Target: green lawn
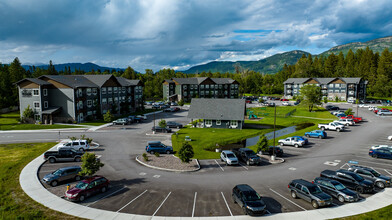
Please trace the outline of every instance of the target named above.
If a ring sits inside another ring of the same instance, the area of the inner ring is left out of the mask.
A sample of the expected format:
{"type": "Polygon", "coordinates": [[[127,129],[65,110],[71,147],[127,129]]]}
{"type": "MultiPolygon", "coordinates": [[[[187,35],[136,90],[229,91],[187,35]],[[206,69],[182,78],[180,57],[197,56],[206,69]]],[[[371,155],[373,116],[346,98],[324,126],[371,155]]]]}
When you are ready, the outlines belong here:
{"type": "MultiPolygon", "coordinates": [[[[19,116],[20,118],[19,112],[12,112],[10,113],[0,114],[0,130],[29,130],[46,129],[50,129],[71,128],[75,128],[75,126],[69,125],[47,125],[25,124],[21,124],[18,122],[19,116]]],[[[78,126],[79,129],[82,126],[78,126]]]]}
{"type": "Polygon", "coordinates": [[[373,219],[382,220],[387,220],[392,219],[392,205],[390,205],[388,206],[383,208],[370,212],[354,216],[353,216],[342,218],[340,219],[347,220],[369,220],[373,219]]]}
{"type": "Polygon", "coordinates": [[[75,217],[66,215],[66,214],[54,211],[34,201],[24,193],[19,184],[19,175],[22,169],[32,160],[56,144],[57,143],[30,143],[28,144],[1,144],[0,147],[0,219],[78,219],[75,217]]]}
{"type": "Polygon", "coordinates": [[[381,106],[378,108],[385,108],[391,110],[392,110],[392,106],[381,106]]]}

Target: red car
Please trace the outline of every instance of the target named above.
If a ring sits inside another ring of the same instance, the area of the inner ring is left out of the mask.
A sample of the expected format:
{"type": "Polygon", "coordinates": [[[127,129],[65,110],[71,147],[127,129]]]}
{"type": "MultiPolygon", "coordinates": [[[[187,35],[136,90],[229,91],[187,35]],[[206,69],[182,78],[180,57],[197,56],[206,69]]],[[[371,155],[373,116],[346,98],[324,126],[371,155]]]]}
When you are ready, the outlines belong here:
{"type": "Polygon", "coordinates": [[[66,191],[65,195],[66,199],[73,201],[78,201],[82,202],[83,201],[88,197],[101,192],[102,193],[106,192],[109,186],[109,179],[108,181],[105,177],[99,176],[93,176],[93,177],[83,180],[79,182],[73,187],[67,191],[66,191]]]}
{"type": "Polygon", "coordinates": [[[345,117],[341,117],[341,119],[351,119],[356,123],[357,123],[362,121],[362,117],[355,117],[352,115],[348,115],[345,117]]]}
{"type": "Polygon", "coordinates": [[[287,99],[280,99],[280,101],[290,101],[287,99]]]}

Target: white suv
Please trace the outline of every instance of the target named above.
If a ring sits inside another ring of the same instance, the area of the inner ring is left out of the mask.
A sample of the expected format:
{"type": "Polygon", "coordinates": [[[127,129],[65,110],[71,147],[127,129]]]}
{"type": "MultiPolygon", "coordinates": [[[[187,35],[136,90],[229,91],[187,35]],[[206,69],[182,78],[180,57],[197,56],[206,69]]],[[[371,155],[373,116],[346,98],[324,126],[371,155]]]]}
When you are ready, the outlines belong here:
{"type": "Polygon", "coordinates": [[[58,147],[58,150],[62,148],[68,148],[73,149],[77,151],[81,151],[83,152],[89,149],[90,147],[90,146],[87,140],[76,140],[72,141],[69,141],[63,144],[63,145],[58,147]]]}
{"type": "Polygon", "coordinates": [[[238,159],[235,154],[231,151],[227,150],[223,150],[225,151],[222,151],[220,157],[221,157],[221,161],[225,162],[227,166],[228,165],[237,165],[239,161],[238,160],[238,159]]]}

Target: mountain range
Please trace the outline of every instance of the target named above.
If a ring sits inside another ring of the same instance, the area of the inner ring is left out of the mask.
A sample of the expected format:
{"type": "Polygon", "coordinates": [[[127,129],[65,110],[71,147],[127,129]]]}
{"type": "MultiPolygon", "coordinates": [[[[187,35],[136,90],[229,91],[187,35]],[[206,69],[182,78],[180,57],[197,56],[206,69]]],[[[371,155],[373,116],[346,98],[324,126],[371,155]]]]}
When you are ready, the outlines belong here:
{"type": "MultiPolygon", "coordinates": [[[[284,64],[293,65],[304,55],[308,56],[311,53],[299,50],[296,50],[278,54],[256,61],[238,61],[234,62],[226,61],[215,61],[200,65],[196,65],[185,71],[179,71],[186,73],[200,73],[204,71],[207,72],[219,72],[223,73],[228,72],[234,73],[236,69],[243,70],[251,70],[262,73],[271,74],[278,72],[283,68],[284,64]]],[[[342,45],[336,46],[318,55],[312,55],[315,56],[327,56],[333,53],[338,55],[341,51],[345,56],[350,49],[354,52],[359,49],[365,49],[368,47],[375,52],[381,52],[386,48],[392,51],[392,36],[385,37],[376,39],[365,42],[355,42],[342,45]]],[[[124,70],[123,68],[102,67],[93,63],[66,63],[64,64],[55,64],[54,66],[57,71],[60,71],[70,67],[71,71],[80,70],[87,72],[100,70],[102,72],[106,70],[110,71],[115,70],[115,71],[124,70]]],[[[48,65],[38,65],[37,67],[44,69],[48,69],[48,65]]],[[[22,65],[26,69],[30,69],[32,65],[22,65]]]]}

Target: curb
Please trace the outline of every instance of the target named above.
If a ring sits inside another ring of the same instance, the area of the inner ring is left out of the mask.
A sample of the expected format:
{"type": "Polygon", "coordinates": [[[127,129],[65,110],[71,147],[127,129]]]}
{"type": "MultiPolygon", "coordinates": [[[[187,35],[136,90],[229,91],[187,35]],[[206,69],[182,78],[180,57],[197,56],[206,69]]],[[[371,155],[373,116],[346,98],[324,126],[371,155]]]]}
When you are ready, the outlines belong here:
{"type": "Polygon", "coordinates": [[[139,156],[137,156],[136,159],[137,162],[145,166],[150,168],[155,169],[166,171],[175,172],[195,172],[201,169],[200,166],[198,159],[195,159],[198,166],[199,167],[193,170],[181,170],[169,169],[165,168],[157,167],[150,165],[147,164],[138,159],[139,156]]]}

